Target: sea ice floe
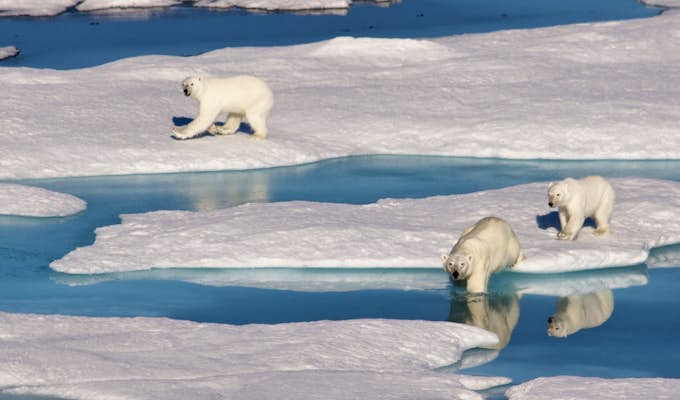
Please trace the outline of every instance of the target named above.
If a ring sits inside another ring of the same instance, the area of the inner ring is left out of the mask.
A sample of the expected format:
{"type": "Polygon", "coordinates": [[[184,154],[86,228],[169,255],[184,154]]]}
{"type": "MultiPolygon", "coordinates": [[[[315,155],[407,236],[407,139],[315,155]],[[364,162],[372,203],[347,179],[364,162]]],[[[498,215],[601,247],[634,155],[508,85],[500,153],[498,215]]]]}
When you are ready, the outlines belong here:
{"type": "Polygon", "coordinates": [[[351,38],[345,37],[299,46],[227,48],[192,57],[147,56],[127,59],[92,68],[68,71],[5,67],[0,77],[2,118],[0,179],[260,168],[304,163],[341,156],[369,154],[408,154],[537,159],[676,159],[680,153],[680,135],[676,134],[680,111],[675,105],[680,93],[680,12],[672,10],[651,18],[455,36],[432,40],[351,38]],[[186,124],[196,113],[196,104],[181,93],[180,81],[190,75],[223,76],[251,73],[265,79],[274,90],[275,104],[269,119],[269,138],[265,141],[251,140],[247,134],[214,137],[206,136],[187,141],[176,141],[170,137],[173,126],[186,124]]]}
{"type": "Polygon", "coordinates": [[[466,388],[482,389],[508,383],[509,379],[492,377],[471,377],[463,379],[458,375],[433,370],[456,362],[466,349],[496,343],[494,334],[470,326],[446,322],[379,320],[326,321],[269,325],[232,326],[147,318],[93,318],[12,314],[0,313],[0,394],[58,396],[73,399],[234,399],[275,398],[290,399],[336,399],[359,398],[404,399],[482,399],[480,395],[466,388]]]}
{"type": "Polygon", "coordinates": [[[23,0],[19,1],[13,0],[0,0],[0,17],[15,16],[34,16],[38,17],[45,16],[51,16],[59,14],[76,5],[81,0],[23,0]]]}
{"type": "Polygon", "coordinates": [[[63,193],[55,192],[36,187],[10,183],[0,183],[0,215],[9,215],[39,217],[57,217],[73,215],[85,210],[86,206],[86,202],[72,195],[63,193]]]}
{"type": "Polygon", "coordinates": [[[642,378],[610,379],[562,376],[560,377],[538,378],[511,388],[505,393],[510,400],[566,400],[575,399],[608,400],[659,399],[674,399],[680,391],[680,379],[642,378]]]}
{"type": "Polygon", "coordinates": [[[0,47],[0,60],[13,57],[17,55],[19,51],[16,47],[12,46],[8,46],[4,47],[0,47]]]}
{"type": "MultiPolygon", "coordinates": [[[[323,10],[348,9],[351,5],[353,0],[190,0],[186,1],[182,0],[23,0],[19,1],[9,0],[0,0],[0,16],[30,16],[41,17],[58,15],[73,7],[77,10],[85,12],[92,11],[140,8],[154,8],[175,6],[185,4],[201,7],[223,9],[235,7],[249,9],[274,11],[278,10],[285,11],[323,10]]],[[[389,0],[377,0],[376,3],[389,2],[389,0]]]]}
{"type": "Polygon", "coordinates": [[[122,224],[97,228],[95,244],[77,249],[51,264],[54,270],[75,274],[94,274],[162,268],[249,268],[283,267],[310,268],[441,268],[439,256],[448,251],[464,228],[485,216],[496,215],[508,221],[516,232],[527,259],[512,269],[519,272],[554,273],[639,264],[645,261],[651,248],[680,242],[680,228],[673,218],[680,206],[680,183],[636,178],[612,179],[617,196],[611,224],[613,234],[595,238],[592,226],[585,226],[575,242],[555,239],[559,224],[556,213],[547,207],[547,183],[536,183],[463,195],[441,196],[422,199],[385,199],[373,204],[361,205],[303,202],[287,202],[263,204],[248,204],[232,208],[204,212],[162,211],[122,216],[122,224]]]}

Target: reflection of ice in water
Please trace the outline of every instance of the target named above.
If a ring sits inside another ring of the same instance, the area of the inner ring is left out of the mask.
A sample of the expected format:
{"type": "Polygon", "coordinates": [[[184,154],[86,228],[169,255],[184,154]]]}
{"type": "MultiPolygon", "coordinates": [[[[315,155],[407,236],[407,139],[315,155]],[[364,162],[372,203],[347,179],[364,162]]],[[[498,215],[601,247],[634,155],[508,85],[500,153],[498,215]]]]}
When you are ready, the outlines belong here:
{"type": "Polygon", "coordinates": [[[612,314],[614,307],[614,300],[612,290],[603,290],[582,295],[575,295],[558,298],[556,311],[548,320],[547,335],[554,337],[566,337],[577,332],[582,329],[587,329],[596,327],[601,325],[609,319],[612,314]]]}
{"type": "Polygon", "coordinates": [[[222,181],[217,180],[213,186],[199,185],[193,191],[190,186],[187,192],[194,209],[197,211],[208,211],[222,208],[224,204],[234,205],[255,202],[267,202],[270,200],[269,195],[269,175],[265,173],[254,173],[252,174],[236,174],[229,176],[230,179],[222,181]]]}

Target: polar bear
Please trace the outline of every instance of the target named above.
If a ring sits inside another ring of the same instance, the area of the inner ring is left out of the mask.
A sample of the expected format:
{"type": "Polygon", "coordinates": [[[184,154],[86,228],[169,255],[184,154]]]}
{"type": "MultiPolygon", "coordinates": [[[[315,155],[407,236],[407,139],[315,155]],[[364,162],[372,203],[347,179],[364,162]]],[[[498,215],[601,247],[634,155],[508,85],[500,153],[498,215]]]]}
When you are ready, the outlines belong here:
{"type": "Polygon", "coordinates": [[[609,319],[612,314],[614,307],[614,302],[613,295],[611,290],[601,290],[603,291],[594,292],[583,295],[575,295],[559,298],[558,300],[555,314],[548,318],[547,335],[554,337],[559,337],[564,338],[583,329],[593,328],[601,325],[609,319]]]}
{"type": "Polygon", "coordinates": [[[520,312],[519,306],[520,294],[509,293],[511,294],[498,294],[463,296],[455,296],[452,300],[448,320],[452,322],[456,322],[479,327],[486,330],[494,333],[498,336],[499,340],[498,344],[482,347],[494,350],[500,350],[507,346],[509,342],[513,331],[518,321],[520,312]]]}
{"type": "Polygon", "coordinates": [[[464,230],[462,234],[448,255],[442,255],[443,267],[457,281],[467,280],[467,289],[469,293],[477,293],[486,292],[490,275],[506,267],[515,265],[524,258],[517,237],[508,223],[498,217],[486,217],[464,230]]]}
{"type": "Polygon", "coordinates": [[[567,178],[559,182],[551,183],[548,191],[549,207],[558,209],[559,218],[561,229],[557,235],[558,239],[567,240],[573,240],[577,236],[587,217],[591,217],[595,220],[596,226],[595,235],[602,235],[609,232],[609,222],[613,207],[615,196],[612,186],[603,178],[599,176],[589,176],[581,179],[567,178]]]}
{"type": "Polygon", "coordinates": [[[221,134],[226,135],[236,133],[242,120],[247,120],[254,132],[253,137],[260,139],[266,138],[268,132],[266,121],[273,104],[273,95],[267,84],[260,79],[252,76],[242,75],[225,78],[218,78],[188,77],[182,83],[184,95],[194,98],[199,102],[199,111],[197,116],[189,125],[173,128],[173,137],[180,139],[188,139],[196,136],[206,131],[213,135],[221,134]],[[223,126],[213,124],[220,114],[227,114],[227,119],[223,126]]]}

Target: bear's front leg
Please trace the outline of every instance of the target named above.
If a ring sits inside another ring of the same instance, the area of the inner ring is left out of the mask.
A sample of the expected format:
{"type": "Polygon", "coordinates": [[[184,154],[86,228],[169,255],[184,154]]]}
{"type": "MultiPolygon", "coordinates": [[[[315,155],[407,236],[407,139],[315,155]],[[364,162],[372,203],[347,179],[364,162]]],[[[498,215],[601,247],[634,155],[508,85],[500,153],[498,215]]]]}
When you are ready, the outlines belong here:
{"type": "Polygon", "coordinates": [[[580,216],[575,216],[573,214],[561,231],[557,233],[557,238],[561,240],[574,240],[578,233],[582,227],[585,220],[585,218],[580,216]]]}
{"type": "Polygon", "coordinates": [[[467,281],[467,289],[468,293],[486,293],[487,289],[489,275],[486,271],[473,271],[467,281]]]}
{"type": "Polygon", "coordinates": [[[181,140],[189,139],[191,136],[186,134],[184,127],[176,127],[172,129],[172,137],[181,140]]]}
{"type": "Polygon", "coordinates": [[[194,137],[206,131],[212,125],[219,113],[219,110],[209,109],[201,106],[198,116],[191,122],[189,124],[182,127],[177,127],[172,130],[174,138],[182,140],[194,137]]]}

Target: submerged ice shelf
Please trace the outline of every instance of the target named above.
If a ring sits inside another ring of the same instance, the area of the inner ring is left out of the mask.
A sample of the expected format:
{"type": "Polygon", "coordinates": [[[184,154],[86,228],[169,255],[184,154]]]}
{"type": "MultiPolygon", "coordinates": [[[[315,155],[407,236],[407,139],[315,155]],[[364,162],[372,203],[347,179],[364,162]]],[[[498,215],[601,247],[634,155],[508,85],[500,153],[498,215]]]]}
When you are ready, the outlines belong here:
{"type": "Polygon", "coordinates": [[[506,219],[516,232],[527,259],[512,269],[520,272],[547,273],[632,265],[645,262],[651,248],[680,242],[680,230],[672,217],[680,207],[680,184],[675,182],[633,178],[612,180],[618,198],[611,222],[613,234],[603,237],[592,236],[593,227],[585,226],[576,241],[562,241],[555,239],[559,222],[555,212],[547,208],[547,183],[537,183],[463,195],[441,196],[423,199],[385,199],[373,204],[357,205],[304,202],[287,202],[263,204],[248,204],[232,208],[204,212],[162,211],[133,215],[123,215],[121,224],[96,229],[95,244],[75,250],[50,265],[54,270],[75,274],[93,274],[163,268],[255,268],[259,267],[370,268],[440,268],[439,255],[448,251],[464,228],[486,216],[493,215],[506,219]]]}
{"type": "Polygon", "coordinates": [[[539,378],[511,388],[506,393],[509,400],[561,400],[576,399],[603,400],[638,399],[671,399],[676,397],[680,391],[680,379],[641,378],[611,379],[576,377],[565,376],[563,377],[539,378]]]}

